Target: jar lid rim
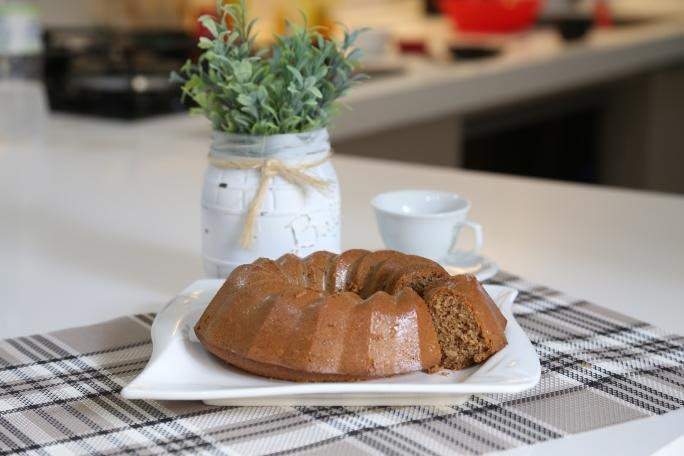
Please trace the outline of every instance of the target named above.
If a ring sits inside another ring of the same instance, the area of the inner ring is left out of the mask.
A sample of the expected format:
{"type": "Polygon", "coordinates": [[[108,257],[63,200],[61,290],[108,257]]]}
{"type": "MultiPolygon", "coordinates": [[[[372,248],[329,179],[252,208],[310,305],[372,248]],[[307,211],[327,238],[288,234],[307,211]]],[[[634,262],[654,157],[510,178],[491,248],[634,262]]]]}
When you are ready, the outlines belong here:
{"type": "Polygon", "coordinates": [[[230,155],[256,157],[279,156],[297,156],[321,153],[326,153],[330,151],[330,141],[327,129],[319,129],[308,132],[273,135],[268,136],[242,135],[215,132],[210,152],[215,155],[230,155]]]}
{"type": "Polygon", "coordinates": [[[328,129],[324,127],[318,129],[299,132],[285,133],[281,133],[269,135],[256,135],[240,133],[232,133],[219,130],[213,130],[213,136],[215,139],[222,138],[231,138],[249,140],[255,141],[263,138],[270,139],[286,138],[300,136],[311,136],[328,135],[328,129]]]}

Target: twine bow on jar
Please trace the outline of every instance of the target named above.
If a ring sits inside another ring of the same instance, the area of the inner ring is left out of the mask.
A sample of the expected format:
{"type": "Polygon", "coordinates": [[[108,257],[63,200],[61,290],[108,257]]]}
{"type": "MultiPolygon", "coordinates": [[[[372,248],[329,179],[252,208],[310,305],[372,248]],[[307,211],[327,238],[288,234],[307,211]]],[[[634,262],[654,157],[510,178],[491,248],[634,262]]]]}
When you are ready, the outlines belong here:
{"type": "Polygon", "coordinates": [[[263,159],[249,159],[231,160],[221,159],[211,155],[209,157],[210,165],[220,169],[232,169],[245,170],[252,169],[260,171],[260,178],[257,191],[249,206],[240,239],[240,245],[244,248],[251,248],[253,241],[253,233],[257,215],[262,205],[272,178],[279,176],[304,192],[308,186],[322,193],[330,187],[330,182],[313,176],[306,173],[307,170],[318,167],[330,159],[332,153],[327,153],[324,157],[316,161],[295,165],[287,165],[277,158],[263,159]]]}

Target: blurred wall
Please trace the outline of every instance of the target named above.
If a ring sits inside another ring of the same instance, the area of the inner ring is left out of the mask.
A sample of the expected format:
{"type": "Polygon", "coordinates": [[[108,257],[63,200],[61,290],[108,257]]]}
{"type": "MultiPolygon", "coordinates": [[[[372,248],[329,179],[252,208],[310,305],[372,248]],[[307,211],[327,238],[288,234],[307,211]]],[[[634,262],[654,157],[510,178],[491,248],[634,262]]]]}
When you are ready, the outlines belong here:
{"type": "MultiPolygon", "coordinates": [[[[79,26],[110,25],[126,27],[143,27],[148,26],[181,27],[187,15],[199,10],[212,9],[216,0],[36,0],[43,14],[45,24],[49,26],[79,26]]],[[[286,15],[296,20],[298,15],[297,9],[305,10],[311,17],[313,9],[323,6],[332,14],[333,19],[352,24],[362,23],[368,25],[381,27],[403,21],[423,12],[423,0],[247,0],[251,15],[260,17],[265,22],[273,21],[275,15],[286,15]]]]}
{"type": "Polygon", "coordinates": [[[49,26],[87,26],[108,25],[128,27],[142,27],[146,26],[169,27],[179,27],[182,23],[182,18],[185,10],[193,4],[196,0],[36,0],[42,12],[44,23],[49,26]]]}

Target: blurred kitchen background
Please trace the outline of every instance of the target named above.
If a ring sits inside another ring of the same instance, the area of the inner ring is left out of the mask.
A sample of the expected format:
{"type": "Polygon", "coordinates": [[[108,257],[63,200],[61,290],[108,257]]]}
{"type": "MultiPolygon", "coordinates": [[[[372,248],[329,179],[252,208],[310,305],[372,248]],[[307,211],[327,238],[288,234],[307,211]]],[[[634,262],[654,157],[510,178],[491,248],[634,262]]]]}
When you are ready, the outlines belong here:
{"type": "MultiPolygon", "coordinates": [[[[334,27],[338,20],[352,27],[371,26],[360,42],[366,53],[363,69],[373,77],[345,100],[352,110],[344,111],[332,130],[336,152],[420,163],[589,183],[684,193],[684,0],[250,0],[250,13],[260,17],[260,39],[265,43],[272,32],[283,32],[285,18],[296,18],[298,9],[304,10],[312,24],[334,27]]],[[[21,92],[16,80],[37,82],[47,89],[51,117],[88,116],[107,122],[156,122],[185,114],[177,86],[168,81],[168,73],[196,54],[195,40],[203,33],[195,18],[214,9],[214,0],[0,0],[0,124],[15,133],[26,126],[19,113],[36,122],[40,105],[27,102],[36,92],[21,92]]]]}

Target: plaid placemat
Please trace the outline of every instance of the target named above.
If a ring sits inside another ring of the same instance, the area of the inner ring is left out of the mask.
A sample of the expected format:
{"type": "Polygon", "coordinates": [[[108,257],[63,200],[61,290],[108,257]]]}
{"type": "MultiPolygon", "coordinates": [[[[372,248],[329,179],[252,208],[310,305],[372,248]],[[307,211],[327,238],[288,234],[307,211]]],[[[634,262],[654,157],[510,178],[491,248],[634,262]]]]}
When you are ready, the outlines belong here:
{"type": "Polygon", "coordinates": [[[521,290],[513,311],[532,340],[540,356],[543,370],[540,385],[526,392],[512,395],[475,396],[462,405],[439,407],[210,407],[197,402],[165,402],[125,401],[118,391],[143,369],[151,352],[149,330],[153,315],[139,315],[92,326],[0,342],[0,454],[32,453],[164,454],[168,453],[259,454],[399,454],[404,455],[475,454],[532,444],[648,416],[666,413],[684,407],[684,338],[668,335],[646,324],[580,300],[573,299],[547,288],[533,285],[503,272],[489,283],[507,285],[521,290]]]}

